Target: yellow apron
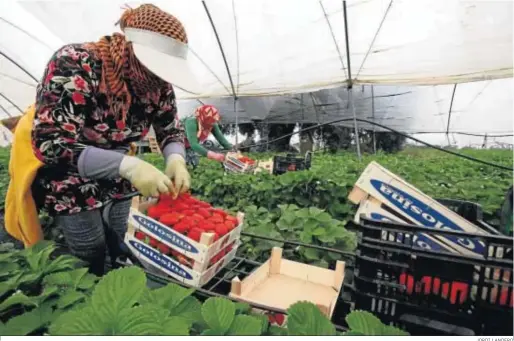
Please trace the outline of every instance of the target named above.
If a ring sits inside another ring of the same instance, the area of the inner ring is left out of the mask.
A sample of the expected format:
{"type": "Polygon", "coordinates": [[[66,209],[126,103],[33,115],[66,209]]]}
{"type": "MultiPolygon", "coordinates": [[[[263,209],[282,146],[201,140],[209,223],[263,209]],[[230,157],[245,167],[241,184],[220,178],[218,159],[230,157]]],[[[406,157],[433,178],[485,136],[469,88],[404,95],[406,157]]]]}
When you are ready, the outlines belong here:
{"type": "Polygon", "coordinates": [[[9,164],[9,170],[10,180],[5,202],[5,224],[6,230],[10,235],[24,243],[25,247],[30,247],[43,239],[43,234],[34,200],[32,196],[31,187],[38,170],[44,164],[35,157],[32,147],[31,134],[33,122],[35,114],[35,107],[31,106],[27,110],[18,123],[14,132],[14,136],[11,148],[11,154],[9,164]]]}

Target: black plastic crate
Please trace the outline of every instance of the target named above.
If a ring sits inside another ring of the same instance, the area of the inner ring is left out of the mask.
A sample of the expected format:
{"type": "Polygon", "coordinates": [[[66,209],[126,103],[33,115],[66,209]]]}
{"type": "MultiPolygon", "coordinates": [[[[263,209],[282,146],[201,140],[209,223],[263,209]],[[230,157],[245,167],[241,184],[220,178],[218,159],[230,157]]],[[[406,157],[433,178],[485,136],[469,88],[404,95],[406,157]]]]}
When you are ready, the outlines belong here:
{"type": "Polygon", "coordinates": [[[298,171],[307,170],[311,168],[312,152],[307,152],[304,158],[299,158],[294,154],[288,154],[285,156],[274,156],[273,161],[273,171],[272,171],[274,175],[278,175],[283,174],[290,171],[298,171]]]}
{"type": "MultiPolygon", "coordinates": [[[[391,315],[390,311],[376,312],[381,318],[397,324],[408,315],[432,319],[473,330],[477,335],[512,335],[513,267],[512,255],[513,239],[498,235],[482,235],[434,229],[406,224],[376,221],[362,217],[358,228],[361,233],[357,250],[354,281],[352,285],[357,295],[371,295],[377,300],[394,304],[395,314],[391,315]],[[422,233],[425,237],[442,240],[447,237],[462,244],[481,243],[483,247],[483,257],[476,255],[464,255],[438,250],[429,250],[423,247],[411,237],[422,233]]],[[[374,311],[369,298],[356,298],[355,308],[374,311]]],[[[480,206],[468,205],[468,220],[480,220],[480,216],[475,209],[480,206]]]]}

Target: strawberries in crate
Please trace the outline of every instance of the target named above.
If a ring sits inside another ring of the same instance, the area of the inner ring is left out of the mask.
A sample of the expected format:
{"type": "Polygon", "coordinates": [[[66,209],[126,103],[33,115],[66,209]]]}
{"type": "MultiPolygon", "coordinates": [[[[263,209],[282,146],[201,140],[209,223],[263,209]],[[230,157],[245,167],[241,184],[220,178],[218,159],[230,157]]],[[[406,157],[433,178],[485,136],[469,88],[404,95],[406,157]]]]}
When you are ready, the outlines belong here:
{"type": "MultiPolygon", "coordinates": [[[[176,232],[186,236],[195,241],[200,242],[203,233],[209,233],[214,235],[212,242],[215,242],[235,229],[239,223],[237,218],[220,209],[214,208],[209,204],[198,199],[188,194],[183,194],[174,199],[169,195],[161,195],[156,204],[148,208],[147,213],[150,217],[169,227],[176,232]]],[[[178,260],[183,264],[193,264],[192,260],[184,256],[180,253],[175,252],[165,245],[137,230],[135,237],[161,252],[178,260]]],[[[225,256],[231,250],[227,247],[212,258],[210,264],[214,264],[225,256]]]]}
{"type": "Polygon", "coordinates": [[[189,194],[183,194],[174,199],[169,195],[161,195],[157,204],[149,208],[147,214],[152,218],[180,233],[188,236],[191,232],[190,238],[196,241],[200,241],[198,234],[205,232],[215,232],[218,238],[223,236],[233,230],[238,224],[237,218],[220,209],[216,209],[212,207],[207,203],[195,198],[189,194]]]}
{"type": "Polygon", "coordinates": [[[253,165],[255,164],[255,161],[252,159],[245,156],[242,156],[238,158],[238,160],[246,164],[253,165]]]}

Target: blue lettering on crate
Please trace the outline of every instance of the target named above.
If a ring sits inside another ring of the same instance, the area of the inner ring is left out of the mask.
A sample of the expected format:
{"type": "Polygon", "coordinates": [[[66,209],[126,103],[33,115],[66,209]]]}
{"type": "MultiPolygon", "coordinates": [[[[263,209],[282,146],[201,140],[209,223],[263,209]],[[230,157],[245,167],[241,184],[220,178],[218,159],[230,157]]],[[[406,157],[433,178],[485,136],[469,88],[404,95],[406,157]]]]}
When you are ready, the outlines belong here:
{"type": "MultiPolygon", "coordinates": [[[[388,201],[410,217],[421,223],[424,226],[432,228],[466,232],[451,220],[442,214],[405,192],[391,185],[385,183],[379,180],[370,180],[371,185],[385,197],[388,201]]],[[[464,238],[455,236],[445,236],[444,238],[479,255],[483,255],[485,250],[485,244],[481,241],[477,239],[464,238]]]]}
{"type": "Polygon", "coordinates": [[[198,249],[191,244],[186,240],[174,234],[168,229],[163,227],[140,215],[134,214],[133,216],[136,221],[156,235],[165,241],[182,249],[188,252],[193,253],[198,253],[198,249]]]}
{"type": "Polygon", "coordinates": [[[160,266],[173,273],[190,281],[193,277],[189,273],[179,266],[174,263],[168,258],[157,252],[153,249],[144,244],[134,240],[130,240],[129,243],[142,255],[153,263],[160,266]]]}
{"type": "MultiPolygon", "coordinates": [[[[425,249],[437,251],[446,251],[448,250],[440,245],[440,244],[426,236],[427,235],[419,233],[414,236],[414,243],[418,246],[425,249]]],[[[376,212],[373,212],[369,215],[372,219],[381,221],[390,222],[394,222],[393,220],[376,212]]],[[[398,233],[397,236],[396,242],[402,243],[402,233],[398,233]]],[[[405,238],[405,242],[408,243],[411,236],[407,234],[405,238]]]]}

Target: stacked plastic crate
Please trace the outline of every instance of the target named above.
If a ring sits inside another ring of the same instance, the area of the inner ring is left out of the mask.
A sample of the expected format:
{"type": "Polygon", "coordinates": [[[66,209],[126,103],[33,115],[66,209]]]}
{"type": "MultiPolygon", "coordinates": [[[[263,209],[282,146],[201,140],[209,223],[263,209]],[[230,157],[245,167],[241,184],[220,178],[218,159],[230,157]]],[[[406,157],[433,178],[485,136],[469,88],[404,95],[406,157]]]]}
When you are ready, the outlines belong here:
{"type": "Polygon", "coordinates": [[[512,255],[513,239],[501,235],[482,221],[480,206],[469,202],[451,201],[436,201],[373,161],[361,175],[349,197],[350,201],[360,205],[354,221],[360,233],[357,252],[354,279],[350,286],[355,309],[366,309],[380,316],[382,320],[402,326],[415,334],[484,335],[511,335],[513,326],[513,264],[512,255]]]}

